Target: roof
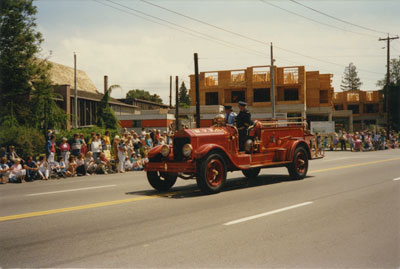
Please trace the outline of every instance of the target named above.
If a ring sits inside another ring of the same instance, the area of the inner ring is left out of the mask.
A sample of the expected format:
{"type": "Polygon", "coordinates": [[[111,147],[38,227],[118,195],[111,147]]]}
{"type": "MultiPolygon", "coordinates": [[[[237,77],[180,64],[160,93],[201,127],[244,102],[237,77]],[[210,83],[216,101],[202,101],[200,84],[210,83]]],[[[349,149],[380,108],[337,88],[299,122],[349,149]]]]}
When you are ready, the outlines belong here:
{"type": "MultiPolygon", "coordinates": [[[[155,102],[142,99],[134,98],[131,100],[139,103],[142,103],[154,105],[162,107],[169,108],[169,105],[164,104],[155,102]]],[[[128,102],[128,99],[126,98],[122,98],[117,100],[124,102],[128,102]]]]}
{"type": "MultiPolygon", "coordinates": [[[[49,61],[52,66],[49,72],[50,74],[50,78],[53,83],[57,85],[66,85],[74,86],[74,68],[70,67],[64,65],[49,61]]],[[[77,88],[84,92],[99,93],[96,87],[89,77],[85,72],[81,70],[77,70],[77,88]]]]}
{"type": "MultiPolygon", "coordinates": [[[[85,91],[78,90],[78,98],[89,100],[98,101],[102,99],[104,95],[100,93],[96,93],[85,91]]],[[[137,106],[131,105],[117,100],[111,97],[110,98],[109,103],[113,105],[118,105],[128,107],[137,108],[137,106]]],[[[71,93],[70,95],[71,97],[75,97],[75,90],[71,89],[71,93]]]]}

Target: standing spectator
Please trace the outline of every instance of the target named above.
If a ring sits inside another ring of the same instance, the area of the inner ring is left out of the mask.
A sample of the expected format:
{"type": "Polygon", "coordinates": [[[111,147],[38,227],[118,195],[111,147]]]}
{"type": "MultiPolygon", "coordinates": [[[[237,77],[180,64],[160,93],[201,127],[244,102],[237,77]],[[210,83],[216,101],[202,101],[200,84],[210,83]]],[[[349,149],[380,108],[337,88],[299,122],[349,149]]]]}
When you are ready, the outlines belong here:
{"type": "Polygon", "coordinates": [[[134,132],[132,140],[134,149],[134,151],[137,155],[139,153],[141,145],[140,139],[139,139],[137,134],[135,133],[134,132]]]}
{"type": "Polygon", "coordinates": [[[107,130],[105,133],[104,137],[103,135],[103,139],[105,146],[105,150],[109,150],[110,152],[111,148],[111,143],[110,136],[110,132],[107,130]]]}
{"type": "Polygon", "coordinates": [[[339,139],[341,147],[342,152],[343,151],[346,151],[346,133],[344,132],[342,132],[339,139]]]}
{"type": "Polygon", "coordinates": [[[114,138],[113,143],[113,147],[112,152],[113,150],[113,155],[115,162],[116,168],[116,172],[120,172],[118,170],[118,150],[119,152],[118,148],[120,141],[121,141],[119,136],[117,134],[114,138]]]}
{"type": "Polygon", "coordinates": [[[350,151],[353,151],[354,147],[354,139],[352,135],[350,135],[348,139],[350,148],[350,151]]]}
{"type": "Polygon", "coordinates": [[[80,137],[80,139],[82,144],[80,154],[81,152],[84,156],[88,150],[88,146],[85,141],[84,135],[81,132],[80,137]]]}
{"type": "Polygon", "coordinates": [[[72,155],[77,156],[81,153],[82,141],[79,136],[79,134],[74,134],[74,139],[72,145],[72,155]]]}
{"type": "Polygon", "coordinates": [[[4,184],[8,183],[9,179],[10,172],[10,168],[7,164],[7,159],[6,157],[2,157],[0,160],[0,183],[4,184]]]}
{"type": "Polygon", "coordinates": [[[40,156],[38,166],[38,172],[42,179],[43,180],[48,180],[50,176],[50,168],[45,156],[40,156]]]}
{"type": "Polygon", "coordinates": [[[51,163],[55,161],[55,151],[56,153],[55,142],[56,138],[55,135],[51,135],[49,140],[47,141],[46,146],[46,157],[49,163],[51,163]]]}
{"type": "MultiPolygon", "coordinates": [[[[130,156],[134,150],[132,137],[133,136],[129,135],[127,141],[126,140],[127,152],[127,156],[130,156]]],[[[126,159],[128,159],[127,157],[126,159]]]]}
{"type": "Polygon", "coordinates": [[[145,128],[143,127],[142,126],[141,134],[141,138],[144,138],[146,134],[145,128]]]}
{"type": "Polygon", "coordinates": [[[76,163],[76,174],[79,176],[89,175],[87,173],[85,162],[84,156],[81,152],[78,156],[76,163]]]}
{"type": "Polygon", "coordinates": [[[8,158],[7,157],[6,147],[5,149],[5,147],[1,147],[0,150],[0,159],[4,157],[8,158]]]}
{"type": "Polygon", "coordinates": [[[68,166],[66,175],[72,177],[74,177],[76,174],[77,162],[76,164],[75,158],[74,156],[70,156],[69,160],[68,161],[68,166]]]}
{"type": "Polygon", "coordinates": [[[63,137],[62,140],[62,142],[59,147],[60,147],[61,157],[65,160],[69,158],[70,150],[70,146],[67,142],[67,138],[63,137]]]}
{"type": "Polygon", "coordinates": [[[338,147],[338,141],[339,143],[338,134],[335,132],[334,131],[333,138],[333,142],[334,150],[336,151],[338,147]]]}
{"type": "Polygon", "coordinates": [[[38,167],[35,161],[33,161],[33,157],[31,156],[30,155],[27,159],[26,164],[25,162],[24,168],[26,171],[26,181],[34,181],[38,175],[38,167]]]}
{"type": "Polygon", "coordinates": [[[18,158],[14,160],[14,164],[10,167],[10,171],[9,182],[14,183],[25,183],[25,176],[26,172],[23,168],[21,164],[21,159],[18,158]]]}
{"type": "Polygon", "coordinates": [[[124,141],[122,141],[118,146],[118,172],[125,172],[124,167],[125,160],[126,156],[127,147],[124,141]]]}
{"type": "Polygon", "coordinates": [[[91,150],[93,154],[93,158],[96,159],[97,159],[100,153],[101,151],[102,153],[102,147],[101,143],[98,139],[98,136],[94,136],[92,140],[91,146],[91,150]]]}

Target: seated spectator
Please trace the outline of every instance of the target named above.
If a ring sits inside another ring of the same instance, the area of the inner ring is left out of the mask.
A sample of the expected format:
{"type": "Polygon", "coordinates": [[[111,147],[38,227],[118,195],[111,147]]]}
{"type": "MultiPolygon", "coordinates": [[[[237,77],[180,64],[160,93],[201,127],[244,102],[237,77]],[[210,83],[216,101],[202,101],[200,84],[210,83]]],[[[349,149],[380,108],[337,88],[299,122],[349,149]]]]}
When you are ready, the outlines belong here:
{"type": "Polygon", "coordinates": [[[51,175],[55,176],[55,178],[60,179],[58,178],[65,177],[64,173],[63,173],[60,165],[59,162],[52,162],[50,165],[51,175]]]}
{"type": "Polygon", "coordinates": [[[0,160],[0,183],[5,184],[9,182],[10,169],[8,165],[7,164],[7,159],[6,157],[2,157],[0,160]]]}
{"type": "Polygon", "coordinates": [[[1,147],[0,150],[0,159],[4,157],[8,158],[7,157],[6,147],[5,149],[5,147],[1,147]]]}
{"type": "Polygon", "coordinates": [[[60,157],[59,162],[59,169],[60,167],[62,177],[64,177],[65,178],[67,174],[67,165],[64,158],[62,157],[60,157]]]}
{"type": "Polygon", "coordinates": [[[96,161],[97,161],[96,173],[101,174],[107,174],[112,172],[112,169],[110,161],[106,158],[105,154],[102,152],[99,157],[96,161]]]}
{"type": "Polygon", "coordinates": [[[27,159],[26,163],[24,164],[24,168],[26,171],[26,181],[34,181],[39,175],[38,170],[39,170],[37,165],[32,156],[29,156],[27,159]]]}
{"type": "Polygon", "coordinates": [[[76,172],[77,164],[75,160],[75,157],[74,156],[70,156],[67,169],[66,175],[70,177],[72,177],[76,176],[76,172]]]}
{"type": "Polygon", "coordinates": [[[48,180],[50,176],[50,167],[45,156],[40,156],[39,158],[38,169],[39,167],[38,172],[42,179],[43,180],[48,180]]]}
{"type": "Polygon", "coordinates": [[[97,165],[95,160],[91,151],[87,152],[85,160],[86,169],[89,174],[94,174],[96,170],[97,165]]]}
{"type": "Polygon", "coordinates": [[[14,183],[25,183],[25,176],[26,172],[23,168],[21,164],[21,159],[17,158],[15,159],[14,160],[14,164],[10,167],[10,171],[9,182],[14,183]]]}
{"type": "Polygon", "coordinates": [[[146,165],[149,161],[148,156],[148,152],[146,152],[145,151],[144,156],[142,160],[143,164],[143,167],[147,166],[146,165]]]}
{"type": "Polygon", "coordinates": [[[138,154],[137,157],[136,163],[136,167],[138,171],[142,171],[144,168],[143,161],[140,154],[138,154]]]}
{"type": "Polygon", "coordinates": [[[81,152],[78,156],[76,163],[77,167],[76,168],[76,173],[79,177],[80,176],[88,175],[86,168],[84,157],[82,153],[81,152]]]}
{"type": "Polygon", "coordinates": [[[7,153],[8,165],[9,166],[11,167],[14,163],[16,158],[17,159],[21,159],[18,155],[15,150],[15,147],[11,145],[10,147],[9,145],[9,152],[7,153]]]}

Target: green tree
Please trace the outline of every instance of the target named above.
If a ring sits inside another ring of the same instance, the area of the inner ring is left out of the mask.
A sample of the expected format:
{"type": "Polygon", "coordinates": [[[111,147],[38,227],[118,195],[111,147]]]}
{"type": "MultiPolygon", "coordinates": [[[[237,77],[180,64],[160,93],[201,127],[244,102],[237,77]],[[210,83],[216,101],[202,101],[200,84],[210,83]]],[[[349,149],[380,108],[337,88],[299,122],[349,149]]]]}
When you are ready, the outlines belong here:
{"type": "Polygon", "coordinates": [[[179,107],[186,108],[188,108],[190,105],[190,97],[188,93],[188,91],[186,87],[184,82],[183,81],[179,89],[179,107]]]}
{"type": "MultiPolygon", "coordinates": [[[[400,55],[398,59],[394,58],[390,60],[390,77],[389,75],[390,82],[394,84],[395,85],[400,85],[400,55]]],[[[376,85],[382,87],[384,87],[386,84],[386,80],[387,82],[386,75],[383,79],[378,81],[376,85]]]]}
{"type": "Polygon", "coordinates": [[[130,90],[126,95],[126,97],[127,101],[131,101],[134,99],[140,99],[155,102],[161,104],[163,103],[161,98],[159,95],[155,94],[151,94],[149,91],[137,89],[133,89],[135,90],[130,90]]]}
{"type": "Polygon", "coordinates": [[[357,72],[356,70],[356,66],[352,63],[351,62],[347,68],[346,66],[344,73],[341,84],[340,86],[343,91],[352,90],[360,90],[360,86],[362,85],[362,82],[361,82],[357,72]]]}
{"type": "Polygon", "coordinates": [[[98,107],[97,110],[97,126],[108,129],[117,129],[119,126],[117,118],[115,116],[114,112],[110,106],[109,103],[110,97],[112,90],[116,88],[120,88],[120,86],[118,85],[111,85],[107,90],[100,102],[98,107]]]}
{"type": "Polygon", "coordinates": [[[63,111],[58,108],[53,98],[54,94],[49,77],[48,73],[50,66],[45,60],[39,60],[38,56],[41,50],[40,46],[43,41],[41,33],[36,30],[35,15],[37,11],[36,7],[32,4],[33,0],[0,0],[0,108],[0,122],[14,118],[21,125],[27,125],[37,128],[52,128],[65,126],[67,117],[63,111]]]}

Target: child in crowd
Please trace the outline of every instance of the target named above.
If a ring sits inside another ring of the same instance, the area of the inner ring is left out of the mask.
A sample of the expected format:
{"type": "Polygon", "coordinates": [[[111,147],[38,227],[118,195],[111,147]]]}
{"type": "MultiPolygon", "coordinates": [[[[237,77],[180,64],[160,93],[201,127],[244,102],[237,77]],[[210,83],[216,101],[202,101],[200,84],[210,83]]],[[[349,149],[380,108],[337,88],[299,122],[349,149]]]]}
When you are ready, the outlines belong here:
{"type": "Polygon", "coordinates": [[[6,157],[2,157],[0,161],[0,183],[5,184],[9,182],[10,169],[8,165],[7,164],[7,159],[6,157]]]}
{"type": "Polygon", "coordinates": [[[81,152],[78,156],[76,163],[77,167],[76,168],[76,174],[79,176],[89,175],[87,173],[85,162],[84,156],[81,152]]]}
{"type": "Polygon", "coordinates": [[[50,169],[49,165],[45,156],[40,156],[39,159],[38,168],[39,166],[38,172],[42,179],[43,180],[48,180],[50,176],[50,169]]]}
{"type": "Polygon", "coordinates": [[[60,167],[61,176],[65,178],[67,174],[67,166],[64,158],[62,157],[60,157],[59,162],[59,169],[60,167]]]}
{"type": "Polygon", "coordinates": [[[74,156],[70,156],[68,164],[67,171],[66,175],[70,177],[74,177],[76,174],[77,162],[76,164],[75,158],[74,156]]]}
{"type": "Polygon", "coordinates": [[[103,152],[101,152],[99,158],[95,161],[97,162],[96,173],[101,174],[107,174],[112,172],[111,164],[109,160],[108,160],[103,152]]]}
{"type": "Polygon", "coordinates": [[[26,171],[26,181],[34,181],[39,174],[38,171],[39,169],[35,161],[33,161],[33,157],[32,156],[28,156],[26,163],[24,164],[24,168],[26,171]]]}
{"type": "Polygon", "coordinates": [[[90,151],[88,152],[87,152],[85,160],[86,168],[87,172],[90,174],[94,174],[96,170],[97,165],[95,160],[91,151],[90,151]]]}

